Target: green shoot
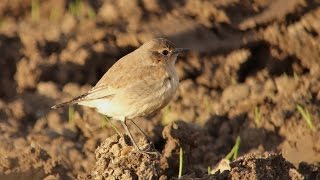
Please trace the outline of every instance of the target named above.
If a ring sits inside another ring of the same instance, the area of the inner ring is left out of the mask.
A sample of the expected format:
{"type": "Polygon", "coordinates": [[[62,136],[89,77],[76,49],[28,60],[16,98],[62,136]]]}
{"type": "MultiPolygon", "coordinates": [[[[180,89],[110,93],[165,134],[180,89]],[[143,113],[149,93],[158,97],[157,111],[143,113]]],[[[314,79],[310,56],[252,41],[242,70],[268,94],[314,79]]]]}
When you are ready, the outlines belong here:
{"type": "Polygon", "coordinates": [[[208,97],[204,99],[204,102],[205,108],[208,114],[209,112],[210,114],[212,107],[210,102],[210,98],[208,97]]]}
{"type": "Polygon", "coordinates": [[[232,160],[230,159],[235,160],[237,158],[238,154],[238,152],[240,144],[241,141],[240,136],[237,136],[235,145],[234,146],[232,149],[225,158],[225,159],[232,160]]]}
{"type": "Polygon", "coordinates": [[[182,147],[180,147],[179,158],[179,171],[178,178],[180,179],[182,175],[183,167],[183,151],[182,147]]]}
{"type": "Polygon", "coordinates": [[[237,83],[237,79],[234,77],[231,78],[231,83],[232,85],[236,85],[237,83]]]}
{"type": "Polygon", "coordinates": [[[288,74],[285,72],[283,72],[283,76],[288,77],[288,74]]]}
{"type": "Polygon", "coordinates": [[[118,135],[122,135],[121,134],[119,131],[107,116],[103,115],[102,127],[106,127],[106,125],[107,121],[108,121],[111,127],[115,130],[118,135]]]}
{"type": "Polygon", "coordinates": [[[90,19],[95,19],[96,17],[96,13],[92,7],[89,7],[88,10],[88,15],[90,19]]]}
{"type": "Polygon", "coordinates": [[[208,175],[212,174],[211,173],[211,167],[209,165],[207,171],[208,169],[208,175]]]}
{"type": "Polygon", "coordinates": [[[101,126],[103,129],[107,128],[107,121],[108,121],[106,116],[104,115],[102,115],[102,121],[101,126]]]}
{"type": "Polygon", "coordinates": [[[257,105],[254,109],[254,119],[256,124],[259,125],[260,124],[261,114],[260,110],[258,106],[257,105]]]}
{"type": "Polygon", "coordinates": [[[32,21],[37,22],[39,21],[40,17],[40,7],[39,0],[31,0],[31,17],[32,21]]]}
{"type": "Polygon", "coordinates": [[[59,18],[59,14],[57,9],[56,8],[52,8],[50,12],[49,20],[52,22],[57,22],[59,18]]]}
{"type": "Polygon", "coordinates": [[[314,132],[316,131],[316,129],[312,121],[312,119],[310,114],[307,109],[306,111],[302,106],[298,105],[296,107],[299,113],[300,113],[303,118],[307,123],[310,129],[314,132]]]}
{"type": "Polygon", "coordinates": [[[162,124],[165,125],[169,124],[172,120],[171,113],[171,107],[172,106],[168,105],[164,108],[162,118],[162,124]]]}
{"type": "Polygon", "coordinates": [[[74,120],[74,113],[75,111],[73,106],[69,106],[68,111],[68,118],[69,124],[72,124],[73,126],[74,120]]]}
{"type": "Polygon", "coordinates": [[[73,1],[69,4],[69,6],[68,11],[73,15],[77,17],[79,17],[80,16],[82,12],[83,6],[82,0],[75,0],[73,1]]]}
{"type": "Polygon", "coordinates": [[[294,79],[297,80],[299,79],[299,76],[297,72],[295,71],[294,70],[293,75],[294,79]]]}
{"type": "Polygon", "coordinates": [[[1,28],[4,22],[4,20],[1,16],[0,18],[0,28],[1,28]]]}

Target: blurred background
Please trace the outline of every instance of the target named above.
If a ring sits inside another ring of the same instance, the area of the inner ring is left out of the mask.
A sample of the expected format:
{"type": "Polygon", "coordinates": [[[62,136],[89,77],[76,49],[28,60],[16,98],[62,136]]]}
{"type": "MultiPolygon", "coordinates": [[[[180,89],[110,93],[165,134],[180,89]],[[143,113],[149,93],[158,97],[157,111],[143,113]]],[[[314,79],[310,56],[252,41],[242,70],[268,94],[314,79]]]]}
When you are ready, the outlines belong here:
{"type": "MultiPolygon", "coordinates": [[[[157,37],[165,37],[180,47],[185,47],[193,49],[187,56],[179,59],[176,66],[181,82],[178,92],[172,102],[160,112],[153,116],[136,120],[137,124],[150,136],[157,150],[163,153],[160,166],[164,177],[170,178],[177,173],[179,147],[184,147],[188,164],[184,173],[194,174],[199,177],[206,173],[207,167],[212,167],[231,150],[238,136],[241,140],[239,154],[274,152],[280,153],[303,174],[302,169],[320,162],[320,135],[319,131],[320,109],[320,0],[162,0],[0,0],[0,156],[5,158],[0,158],[0,177],[7,178],[29,177],[32,179],[48,177],[65,179],[79,177],[89,172],[95,163],[94,151],[104,139],[116,134],[115,128],[100,115],[92,109],[80,107],[68,107],[57,110],[50,109],[51,105],[68,100],[89,90],[119,58],[132,51],[148,40],[157,37]],[[179,129],[178,133],[171,129],[179,129]]],[[[138,130],[132,127],[136,139],[142,137],[138,130]]],[[[120,123],[113,122],[114,126],[122,132],[120,123]]],[[[313,166],[319,173],[319,167],[313,166]]]]}

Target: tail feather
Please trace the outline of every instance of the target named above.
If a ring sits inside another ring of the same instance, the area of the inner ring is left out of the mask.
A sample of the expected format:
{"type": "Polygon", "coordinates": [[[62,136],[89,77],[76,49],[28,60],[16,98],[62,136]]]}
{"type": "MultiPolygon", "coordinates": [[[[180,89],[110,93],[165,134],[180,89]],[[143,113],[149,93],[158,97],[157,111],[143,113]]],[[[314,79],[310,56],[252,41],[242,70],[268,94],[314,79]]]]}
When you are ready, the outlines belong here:
{"type": "Polygon", "coordinates": [[[77,103],[81,101],[86,97],[88,93],[86,93],[84,94],[79,96],[69,101],[59,104],[55,105],[50,108],[55,109],[68,105],[72,105],[77,103]]]}

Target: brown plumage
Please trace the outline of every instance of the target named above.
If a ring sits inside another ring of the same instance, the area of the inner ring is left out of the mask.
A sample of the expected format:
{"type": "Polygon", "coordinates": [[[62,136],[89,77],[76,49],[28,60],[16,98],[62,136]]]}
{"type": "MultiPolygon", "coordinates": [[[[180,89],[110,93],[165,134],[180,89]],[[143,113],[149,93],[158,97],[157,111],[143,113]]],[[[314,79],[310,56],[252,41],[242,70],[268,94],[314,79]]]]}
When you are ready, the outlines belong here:
{"type": "Polygon", "coordinates": [[[58,108],[65,105],[76,104],[95,108],[101,113],[116,120],[120,120],[124,126],[137,149],[139,149],[133,139],[130,132],[127,128],[126,124],[126,120],[148,115],[158,110],[167,105],[176,92],[179,82],[174,66],[178,55],[188,50],[184,49],[175,48],[172,42],[162,38],[158,38],[147,42],[137,49],[118,60],[103,76],[91,90],[86,93],[67,102],[53,106],[52,108],[58,108]]]}

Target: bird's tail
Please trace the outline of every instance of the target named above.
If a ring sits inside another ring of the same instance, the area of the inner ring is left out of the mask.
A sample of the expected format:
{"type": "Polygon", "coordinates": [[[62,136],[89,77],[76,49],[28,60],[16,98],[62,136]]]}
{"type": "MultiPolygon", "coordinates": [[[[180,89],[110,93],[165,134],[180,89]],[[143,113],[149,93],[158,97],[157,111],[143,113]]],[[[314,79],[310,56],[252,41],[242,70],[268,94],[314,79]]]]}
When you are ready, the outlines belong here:
{"type": "Polygon", "coordinates": [[[68,105],[71,105],[76,104],[81,101],[86,97],[88,93],[86,93],[84,94],[79,96],[69,101],[59,104],[55,105],[50,108],[55,109],[68,105]]]}

